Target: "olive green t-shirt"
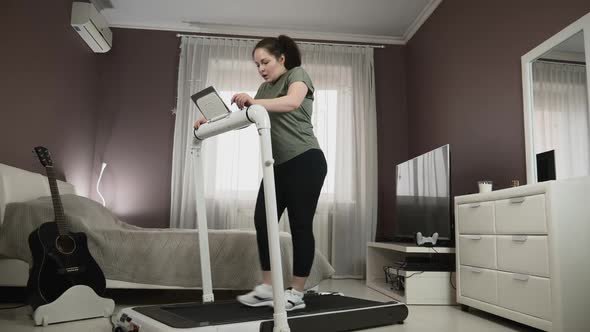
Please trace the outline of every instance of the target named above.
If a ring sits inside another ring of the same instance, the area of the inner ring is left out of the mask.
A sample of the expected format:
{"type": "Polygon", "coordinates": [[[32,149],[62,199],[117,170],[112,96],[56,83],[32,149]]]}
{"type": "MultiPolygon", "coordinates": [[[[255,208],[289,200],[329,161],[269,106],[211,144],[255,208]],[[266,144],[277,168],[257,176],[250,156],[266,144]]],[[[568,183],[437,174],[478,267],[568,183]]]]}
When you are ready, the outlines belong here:
{"type": "Polygon", "coordinates": [[[255,99],[269,99],[281,97],[287,95],[290,84],[300,81],[307,85],[308,91],[303,101],[299,107],[290,112],[269,112],[271,124],[271,135],[273,156],[276,164],[281,164],[289,160],[310,149],[320,149],[317,139],[314,134],[311,119],[313,110],[312,106],[314,98],[313,94],[314,90],[313,84],[309,76],[302,67],[294,67],[286,72],[274,82],[266,82],[261,85],[256,94],[255,99]]]}

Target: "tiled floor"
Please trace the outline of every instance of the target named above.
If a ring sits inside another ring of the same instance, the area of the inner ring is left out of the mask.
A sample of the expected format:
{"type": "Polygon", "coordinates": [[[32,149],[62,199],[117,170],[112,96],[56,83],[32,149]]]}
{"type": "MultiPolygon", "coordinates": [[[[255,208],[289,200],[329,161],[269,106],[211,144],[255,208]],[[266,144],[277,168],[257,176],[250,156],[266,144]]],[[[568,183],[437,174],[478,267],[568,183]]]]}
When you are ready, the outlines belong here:
{"type": "MultiPolygon", "coordinates": [[[[479,311],[471,309],[470,312],[462,312],[458,306],[409,306],[409,316],[403,325],[398,325],[365,330],[372,332],[413,332],[422,331],[445,332],[474,332],[525,331],[539,331],[529,327],[479,311]]],[[[8,310],[0,310],[0,331],[5,332],[110,332],[111,326],[108,319],[104,318],[58,324],[45,327],[35,327],[31,318],[31,309],[27,307],[8,310]]],[[[350,296],[379,301],[387,301],[392,300],[387,297],[366,287],[364,281],[354,280],[326,280],[320,284],[320,291],[338,291],[350,296]]]]}

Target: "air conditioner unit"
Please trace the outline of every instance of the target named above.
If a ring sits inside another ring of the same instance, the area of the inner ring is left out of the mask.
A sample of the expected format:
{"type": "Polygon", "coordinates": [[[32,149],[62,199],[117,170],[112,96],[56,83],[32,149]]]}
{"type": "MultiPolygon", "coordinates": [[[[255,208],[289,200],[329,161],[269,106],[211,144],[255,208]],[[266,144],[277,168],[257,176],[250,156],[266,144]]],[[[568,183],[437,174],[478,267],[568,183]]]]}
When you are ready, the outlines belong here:
{"type": "Polygon", "coordinates": [[[100,53],[104,53],[110,50],[112,46],[112,33],[105,18],[99,13],[92,3],[78,2],[72,2],[72,8],[71,25],[94,52],[100,53]]]}

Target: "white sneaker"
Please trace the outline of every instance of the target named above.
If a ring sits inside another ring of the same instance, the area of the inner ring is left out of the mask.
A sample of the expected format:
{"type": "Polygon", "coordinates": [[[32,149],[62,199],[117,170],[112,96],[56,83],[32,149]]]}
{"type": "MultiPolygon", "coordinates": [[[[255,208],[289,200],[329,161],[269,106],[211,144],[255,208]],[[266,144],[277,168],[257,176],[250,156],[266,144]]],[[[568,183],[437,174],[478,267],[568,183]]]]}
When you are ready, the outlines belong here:
{"type": "Polygon", "coordinates": [[[290,288],[285,291],[285,307],[286,311],[290,311],[305,308],[306,306],[305,302],[303,300],[304,293],[303,293],[291,288],[290,288]]]}
{"type": "Polygon", "coordinates": [[[252,291],[246,294],[238,296],[237,299],[239,302],[247,306],[254,307],[269,306],[273,306],[273,293],[271,285],[264,284],[260,284],[255,287],[252,291]]]}

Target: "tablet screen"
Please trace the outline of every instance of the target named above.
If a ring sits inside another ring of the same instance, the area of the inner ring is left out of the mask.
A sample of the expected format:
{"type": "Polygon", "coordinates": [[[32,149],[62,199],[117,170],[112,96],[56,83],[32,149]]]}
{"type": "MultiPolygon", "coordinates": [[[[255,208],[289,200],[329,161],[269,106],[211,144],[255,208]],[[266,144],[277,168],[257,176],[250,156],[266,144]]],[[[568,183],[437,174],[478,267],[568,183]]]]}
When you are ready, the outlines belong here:
{"type": "Polygon", "coordinates": [[[198,92],[190,97],[196,105],[199,110],[207,120],[210,120],[217,117],[222,116],[226,114],[231,112],[227,105],[223,101],[212,85],[199,92],[198,92]]]}

